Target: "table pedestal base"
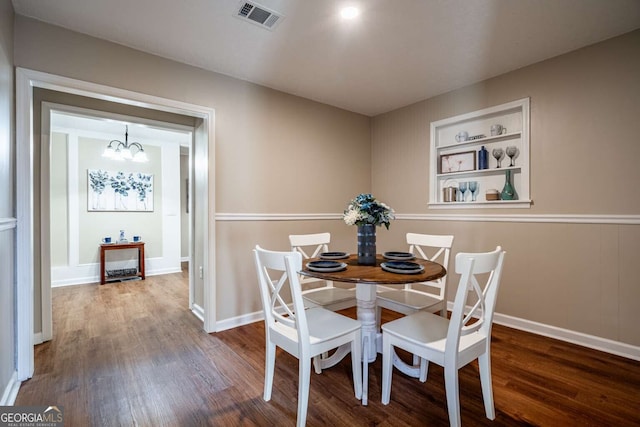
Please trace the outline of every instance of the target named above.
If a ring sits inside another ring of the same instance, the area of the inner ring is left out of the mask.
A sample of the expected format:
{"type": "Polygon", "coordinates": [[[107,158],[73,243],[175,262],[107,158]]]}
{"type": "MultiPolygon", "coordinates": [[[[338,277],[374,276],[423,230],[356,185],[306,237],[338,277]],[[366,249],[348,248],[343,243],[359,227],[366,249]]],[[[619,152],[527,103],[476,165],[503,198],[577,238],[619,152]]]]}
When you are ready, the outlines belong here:
{"type": "MultiPolygon", "coordinates": [[[[376,285],[362,284],[356,284],[357,312],[357,318],[361,321],[361,325],[363,349],[363,385],[362,404],[367,406],[368,378],[368,364],[375,362],[378,353],[382,353],[382,334],[377,330],[376,313],[376,285]]],[[[331,356],[321,358],[316,368],[325,369],[333,366],[340,362],[350,351],[350,344],[341,345],[331,356]]],[[[401,360],[394,351],[393,356],[393,363],[396,368],[405,374],[412,377],[420,378],[420,364],[412,366],[401,360]]]]}

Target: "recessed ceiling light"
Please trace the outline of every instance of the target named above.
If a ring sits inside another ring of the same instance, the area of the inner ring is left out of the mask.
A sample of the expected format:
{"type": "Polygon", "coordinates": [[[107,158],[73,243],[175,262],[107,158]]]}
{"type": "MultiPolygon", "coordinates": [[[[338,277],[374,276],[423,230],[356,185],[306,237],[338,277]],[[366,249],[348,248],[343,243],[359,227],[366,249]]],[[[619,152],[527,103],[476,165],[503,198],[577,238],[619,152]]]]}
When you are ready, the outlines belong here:
{"type": "Polygon", "coordinates": [[[359,11],[358,8],[351,6],[347,7],[345,7],[341,10],[341,14],[342,18],[347,19],[353,19],[359,15],[359,11]]]}

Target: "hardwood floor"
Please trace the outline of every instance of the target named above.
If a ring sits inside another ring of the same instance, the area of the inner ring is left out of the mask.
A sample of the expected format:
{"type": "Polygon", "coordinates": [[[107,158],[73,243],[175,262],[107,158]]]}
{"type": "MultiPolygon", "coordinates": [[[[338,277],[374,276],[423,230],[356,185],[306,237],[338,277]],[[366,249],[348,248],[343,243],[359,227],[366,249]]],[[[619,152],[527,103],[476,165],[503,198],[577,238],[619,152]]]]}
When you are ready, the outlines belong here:
{"type": "MultiPolygon", "coordinates": [[[[63,405],[66,426],[199,426],[259,426],[296,425],[297,360],[278,349],[272,400],[266,403],[262,398],[264,367],[264,326],[261,322],[211,335],[202,332],[200,321],[189,312],[187,280],[185,273],[150,277],[146,280],[105,285],[83,285],[54,289],[54,340],[36,347],[35,376],[21,386],[15,405],[63,405]]],[[[495,325],[493,334],[492,357],[496,418],[493,422],[485,418],[476,363],[460,370],[461,415],[464,426],[501,426],[524,425],[557,426],[640,426],[640,363],[562,342],[495,325]]],[[[349,357],[337,366],[318,375],[312,372],[307,425],[312,426],[391,426],[448,425],[442,368],[431,364],[427,383],[421,383],[394,370],[390,405],[380,404],[381,357],[370,366],[369,406],[363,407],[353,394],[349,357]]],[[[391,320],[396,315],[385,311],[383,321],[391,320]]],[[[355,310],[349,309],[344,314],[355,316],[355,310]]]]}

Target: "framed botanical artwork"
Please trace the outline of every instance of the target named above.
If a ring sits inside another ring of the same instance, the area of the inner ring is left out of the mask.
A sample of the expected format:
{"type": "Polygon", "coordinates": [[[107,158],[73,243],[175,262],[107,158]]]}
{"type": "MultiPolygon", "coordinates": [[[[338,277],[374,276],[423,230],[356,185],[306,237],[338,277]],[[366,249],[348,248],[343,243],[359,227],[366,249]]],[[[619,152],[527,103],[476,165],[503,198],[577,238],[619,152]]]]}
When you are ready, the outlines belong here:
{"type": "Polygon", "coordinates": [[[92,170],[88,169],[88,195],[87,199],[88,211],[107,211],[152,212],[154,207],[153,202],[153,175],[139,172],[125,172],[119,171],[115,172],[102,170],[92,170]]]}
{"type": "Polygon", "coordinates": [[[440,155],[439,164],[439,173],[444,174],[458,172],[471,171],[476,169],[476,151],[468,151],[466,152],[461,152],[457,153],[440,155]]]}

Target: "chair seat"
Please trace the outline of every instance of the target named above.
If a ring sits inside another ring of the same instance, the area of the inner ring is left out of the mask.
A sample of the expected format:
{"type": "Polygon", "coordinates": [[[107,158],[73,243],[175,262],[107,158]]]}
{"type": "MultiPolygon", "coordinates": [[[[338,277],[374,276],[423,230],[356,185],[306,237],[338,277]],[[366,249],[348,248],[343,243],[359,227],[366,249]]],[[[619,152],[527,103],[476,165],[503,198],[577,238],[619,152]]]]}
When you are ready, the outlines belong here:
{"type": "MultiPolygon", "coordinates": [[[[361,325],[360,321],[339,314],[321,307],[315,307],[305,310],[308,324],[310,344],[313,344],[318,342],[331,340],[359,329],[361,325]]],[[[273,328],[279,333],[285,336],[296,343],[298,340],[296,329],[286,326],[281,323],[276,323],[273,328]]]]}
{"type": "MultiPolygon", "coordinates": [[[[449,319],[440,316],[429,312],[420,311],[415,313],[384,324],[382,326],[382,330],[386,333],[400,338],[422,347],[444,353],[447,335],[449,327],[449,319]]],[[[461,352],[479,343],[484,341],[486,337],[481,332],[474,332],[470,334],[461,336],[460,339],[459,351],[461,352]]]]}
{"type": "Polygon", "coordinates": [[[355,300],[356,297],[355,290],[351,289],[345,289],[334,287],[329,288],[323,288],[315,290],[311,290],[303,292],[303,299],[307,300],[316,306],[325,306],[331,304],[335,304],[351,300],[355,300]]]}
{"type": "Polygon", "coordinates": [[[310,339],[312,344],[316,341],[320,340],[324,341],[329,340],[361,328],[361,322],[359,321],[320,307],[317,307],[306,310],[307,319],[309,328],[310,339]]]}
{"type": "Polygon", "coordinates": [[[397,303],[403,306],[411,308],[414,311],[422,310],[443,303],[443,300],[438,298],[437,296],[431,296],[424,293],[411,290],[399,289],[401,290],[392,290],[379,293],[377,295],[378,301],[383,300],[381,305],[384,306],[384,302],[397,303]]]}

